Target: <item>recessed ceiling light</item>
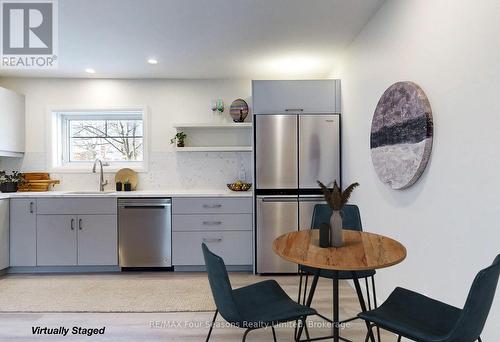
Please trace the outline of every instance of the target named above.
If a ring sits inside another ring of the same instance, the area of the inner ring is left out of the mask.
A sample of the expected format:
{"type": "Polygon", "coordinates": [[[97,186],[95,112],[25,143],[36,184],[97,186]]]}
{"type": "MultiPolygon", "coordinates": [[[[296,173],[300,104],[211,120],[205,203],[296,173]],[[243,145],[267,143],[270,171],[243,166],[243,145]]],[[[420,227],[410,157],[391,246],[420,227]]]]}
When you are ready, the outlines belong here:
{"type": "Polygon", "coordinates": [[[95,74],[96,71],[94,69],[90,68],[86,68],[85,71],[86,72],[91,74],[95,74]]]}
{"type": "Polygon", "coordinates": [[[158,60],[157,60],[153,58],[149,58],[147,61],[148,63],[153,65],[158,64],[158,60]]]}

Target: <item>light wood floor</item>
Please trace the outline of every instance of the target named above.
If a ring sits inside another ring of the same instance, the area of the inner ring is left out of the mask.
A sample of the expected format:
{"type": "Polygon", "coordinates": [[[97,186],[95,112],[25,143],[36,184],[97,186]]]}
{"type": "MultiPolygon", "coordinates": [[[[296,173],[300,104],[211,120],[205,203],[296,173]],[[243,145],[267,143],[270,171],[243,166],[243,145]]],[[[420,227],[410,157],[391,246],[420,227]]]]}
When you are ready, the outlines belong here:
{"type": "MultiPolygon", "coordinates": [[[[0,341],[55,341],[54,335],[41,336],[32,334],[32,328],[37,326],[53,328],[63,326],[67,328],[78,326],[90,328],[97,328],[106,327],[105,334],[94,338],[83,336],[68,335],[64,340],[73,341],[81,340],[104,341],[204,341],[208,331],[207,327],[213,316],[213,312],[178,312],[174,313],[15,313],[0,313],[0,341]]],[[[238,273],[231,273],[230,277],[234,288],[271,278],[276,279],[289,295],[295,299],[298,291],[298,276],[264,277],[238,273]]],[[[329,318],[332,314],[332,287],[330,281],[320,280],[312,306],[329,318]]],[[[354,290],[345,282],[341,282],[341,308],[340,313],[341,319],[353,316],[359,311],[359,304],[354,290]]],[[[217,323],[223,326],[214,328],[211,341],[240,341],[243,333],[242,329],[224,326],[224,321],[219,317],[217,323]]],[[[364,323],[360,319],[350,323],[342,329],[342,335],[354,341],[364,341],[366,330],[364,323]]],[[[311,319],[309,323],[315,325],[310,329],[312,337],[330,334],[331,328],[321,318],[316,317],[311,319]]],[[[270,330],[261,329],[251,332],[248,336],[247,341],[272,341],[272,335],[270,330]]],[[[293,341],[293,327],[278,327],[277,332],[278,341],[293,341]]],[[[195,281],[197,277],[207,277],[203,274],[161,273],[152,276],[171,277],[179,277],[188,276],[195,281]]],[[[395,341],[394,336],[382,331],[383,341],[395,341]]],[[[143,277],[145,282],[152,278],[150,273],[146,274],[137,273],[136,277],[143,277]]]]}

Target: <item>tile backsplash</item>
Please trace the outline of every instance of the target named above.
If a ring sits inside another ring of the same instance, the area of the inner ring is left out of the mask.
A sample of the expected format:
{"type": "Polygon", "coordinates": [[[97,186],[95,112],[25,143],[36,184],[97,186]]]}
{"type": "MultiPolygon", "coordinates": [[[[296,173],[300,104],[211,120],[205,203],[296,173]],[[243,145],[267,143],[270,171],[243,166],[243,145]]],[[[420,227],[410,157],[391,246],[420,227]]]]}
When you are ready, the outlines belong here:
{"type": "MultiPolygon", "coordinates": [[[[139,173],[138,190],[190,189],[212,189],[225,188],[226,184],[239,178],[242,169],[246,176],[246,180],[251,182],[252,168],[252,154],[248,152],[150,152],[148,171],[139,173]]],[[[60,180],[61,184],[55,186],[53,190],[95,190],[98,186],[98,175],[92,174],[90,169],[85,173],[52,173],[51,178],[60,180]]],[[[24,172],[44,172],[46,168],[46,154],[42,152],[27,152],[23,159],[15,158],[0,158],[0,169],[10,170],[20,170],[24,172]]],[[[109,184],[106,189],[112,190],[114,186],[114,173],[104,173],[109,184]]]]}

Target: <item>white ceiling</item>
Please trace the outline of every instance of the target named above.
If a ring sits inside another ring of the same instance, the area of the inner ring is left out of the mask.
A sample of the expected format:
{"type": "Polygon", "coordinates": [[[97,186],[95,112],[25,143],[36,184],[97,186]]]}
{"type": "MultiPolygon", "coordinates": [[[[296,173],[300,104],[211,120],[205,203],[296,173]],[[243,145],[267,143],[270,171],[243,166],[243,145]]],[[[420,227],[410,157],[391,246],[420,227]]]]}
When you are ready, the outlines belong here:
{"type": "Polygon", "coordinates": [[[0,70],[0,76],[147,78],[319,78],[328,76],[337,58],[385,0],[59,0],[59,66],[57,70],[31,71],[0,70]],[[148,65],[145,60],[152,57],[159,61],[158,65],[148,65]],[[93,68],[97,72],[93,75],[85,74],[85,68],[93,68]]]}

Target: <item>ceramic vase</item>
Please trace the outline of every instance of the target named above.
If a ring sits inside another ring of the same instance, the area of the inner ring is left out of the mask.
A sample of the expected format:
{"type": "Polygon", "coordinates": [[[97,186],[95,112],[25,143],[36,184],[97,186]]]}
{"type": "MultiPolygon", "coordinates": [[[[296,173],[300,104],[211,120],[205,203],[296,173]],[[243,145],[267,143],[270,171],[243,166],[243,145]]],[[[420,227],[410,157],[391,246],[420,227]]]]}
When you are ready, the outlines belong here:
{"type": "Polygon", "coordinates": [[[342,218],[341,214],[339,210],[333,210],[332,214],[330,218],[330,246],[333,247],[342,247],[343,245],[343,237],[342,218]]]}

